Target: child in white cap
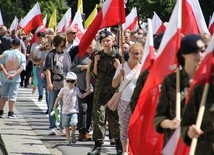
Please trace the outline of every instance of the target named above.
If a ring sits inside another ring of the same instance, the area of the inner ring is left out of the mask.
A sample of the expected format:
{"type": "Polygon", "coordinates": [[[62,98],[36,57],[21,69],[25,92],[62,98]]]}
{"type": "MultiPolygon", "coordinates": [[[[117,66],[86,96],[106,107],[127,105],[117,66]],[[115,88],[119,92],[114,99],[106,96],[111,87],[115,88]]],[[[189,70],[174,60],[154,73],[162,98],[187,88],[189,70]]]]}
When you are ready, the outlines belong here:
{"type": "Polygon", "coordinates": [[[78,122],[78,117],[77,113],[79,112],[78,105],[78,97],[81,98],[83,98],[90,94],[92,92],[88,91],[83,94],[80,92],[79,88],[75,86],[75,85],[77,78],[76,74],[73,72],[68,72],[66,76],[66,82],[65,86],[61,89],[55,102],[54,107],[55,108],[58,106],[59,102],[62,98],[63,102],[62,109],[62,127],[64,127],[67,141],[66,140],[66,145],[70,145],[72,143],[76,143],[76,139],[75,134],[76,126],[78,122]],[[70,135],[70,130],[69,128],[71,125],[71,133],[70,135]]]}

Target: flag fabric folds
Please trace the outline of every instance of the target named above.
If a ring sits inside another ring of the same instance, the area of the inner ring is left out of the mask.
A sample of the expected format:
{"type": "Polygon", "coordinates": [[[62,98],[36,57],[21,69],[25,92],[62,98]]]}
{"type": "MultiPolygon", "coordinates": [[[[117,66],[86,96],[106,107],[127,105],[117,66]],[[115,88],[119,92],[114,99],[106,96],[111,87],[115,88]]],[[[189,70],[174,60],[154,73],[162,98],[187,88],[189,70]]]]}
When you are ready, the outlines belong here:
{"type": "Polygon", "coordinates": [[[126,17],[126,22],[121,26],[123,26],[123,30],[130,29],[128,30],[134,31],[132,30],[137,30],[139,28],[138,23],[137,9],[135,6],[134,9],[133,7],[131,11],[126,17]]]}
{"type": "Polygon", "coordinates": [[[37,2],[34,6],[28,13],[20,22],[19,25],[23,30],[27,35],[31,30],[32,30],[40,26],[41,24],[42,26],[42,15],[40,9],[39,3],[37,2]]]}
{"type": "Polygon", "coordinates": [[[177,65],[176,54],[179,48],[180,44],[181,34],[180,36],[181,20],[181,2],[177,1],[176,5],[170,18],[169,24],[165,32],[161,43],[158,52],[157,58],[154,63],[151,69],[139,98],[137,105],[133,114],[130,121],[128,134],[129,138],[130,154],[133,155],[157,155],[161,154],[163,142],[163,135],[156,132],[153,123],[154,117],[159,95],[159,86],[162,82],[165,76],[171,73],[176,69],[177,65]]]}
{"type": "Polygon", "coordinates": [[[10,29],[11,30],[17,30],[18,26],[18,19],[15,15],[14,19],[11,24],[10,29]]]}
{"type": "Polygon", "coordinates": [[[79,47],[79,56],[83,56],[94,38],[99,29],[108,27],[120,24],[123,24],[125,21],[125,13],[124,4],[124,0],[106,0],[103,5],[102,9],[101,9],[83,36],[80,42],[79,47]]]}
{"type": "Polygon", "coordinates": [[[209,22],[209,29],[208,27],[210,34],[214,34],[214,11],[213,14],[209,22]]]}
{"type": "Polygon", "coordinates": [[[151,68],[155,59],[155,55],[154,53],[155,51],[154,46],[153,39],[152,24],[151,19],[148,19],[148,31],[145,45],[144,50],[143,58],[142,59],[142,63],[141,63],[142,65],[141,72],[145,71],[146,69],[151,68]]]}
{"type": "Polygon", "coordinates": [[[96,16],[97,14],[97,9],[98,5],[95,6],[95,7],[87,19],[86,18],[85,24],[85,28],[88,28],[89,26],[92,22],[96,16]]]}
{"type": "Polygon", "coordinates": [[[80,9],[80,12],[82,15],[83,11],[83,4],[82,0],[78,0],[77,10],[80,9]]]}
{"type": "Polygon", "coordinates": [[[156,13],[155,11],[154,14],[152,18],[152,24],[153,30],[153,34],[158,34],[165,31],[166,29],[166,27],[162,21],[156,13]]]}
{"type": "Polygon", "coordinates": [[[47,19],[47,15],[46,15],[43,20],[43,24],[37,28],[34,34],[32,40],[31,38],[30,45],[31,45],[35,42],[37,41],[37,36],[38,32],[44,32],[44,31],[46,27],[47,19]]]}
{"type": "Polygon", "coordinates": [[[76,33],[76,38],[78,39],[78,43],[79,41],[82,37],[84,33],[84,28],[82,22],[82,17],[80,11],[80,9],[78,9],[74,18],[71,25],[69,25],[73,28],[71,29],[74,29],[76,33]]]}
{"type": "Polygon", "coordinates": [[[56,26],[57,21],[56,16],[56,10],[55,8],[51,16],[49,21],[48,28],[55,28],[56,26]]]}
{"type": "Polygon", "coordinates": [[[2,15],[0,10],[0,26],[3,26],[4,25],[2,15]]]}
{"type": "Polygon", "coordinates": [[[71,8],[69,8],[63,16],[59,23],[58,24],[56,28],[56,32],[64,32],[67,27],[71,25],[72,21],[71,8]]]}
{"type": "Polygon", "coordinates": [[[204,34],[202,33],[207,33],[209,34],[208,28],[207,28],[205,20],[198,0],[182,0],[182,30],[181,32],[185,35],[192,33],[199,34],[199,33],[204,34]]]}

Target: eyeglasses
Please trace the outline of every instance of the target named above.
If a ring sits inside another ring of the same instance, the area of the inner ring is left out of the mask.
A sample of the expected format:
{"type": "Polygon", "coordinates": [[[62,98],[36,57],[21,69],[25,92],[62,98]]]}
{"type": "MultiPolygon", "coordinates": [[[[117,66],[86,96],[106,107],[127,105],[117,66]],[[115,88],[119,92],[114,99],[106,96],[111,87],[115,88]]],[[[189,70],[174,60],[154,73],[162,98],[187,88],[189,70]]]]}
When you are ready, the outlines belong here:
{"type": "Polygon", "coordinates": [[[76,81],[74,80],[66,80],[67,83],[74,83],[76,81]]]}

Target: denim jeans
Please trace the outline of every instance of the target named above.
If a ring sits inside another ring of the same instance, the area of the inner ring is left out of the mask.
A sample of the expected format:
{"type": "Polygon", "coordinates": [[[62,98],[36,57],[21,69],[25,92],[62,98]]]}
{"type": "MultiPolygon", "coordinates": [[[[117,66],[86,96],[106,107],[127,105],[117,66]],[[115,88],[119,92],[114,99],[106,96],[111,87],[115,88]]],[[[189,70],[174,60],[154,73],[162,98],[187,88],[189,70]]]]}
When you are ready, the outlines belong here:
{"type": "Polygon", "coordinates": [[[49,129],[56,128],[56,122],[55,115],[51,116],[50,114],[53,109],[55,101],[60,90],[53,90],[49,91],[49,100],[48,104],[49,116],[49,129]]]}
{"type": "Polygon", "coordinates": [[[40,68],[36,66],[36,74],[38,82],[38,90],[39,96],[43,96],[43,91],[44,83],[44,79],[41,78],[41,73],[40,68]]]}

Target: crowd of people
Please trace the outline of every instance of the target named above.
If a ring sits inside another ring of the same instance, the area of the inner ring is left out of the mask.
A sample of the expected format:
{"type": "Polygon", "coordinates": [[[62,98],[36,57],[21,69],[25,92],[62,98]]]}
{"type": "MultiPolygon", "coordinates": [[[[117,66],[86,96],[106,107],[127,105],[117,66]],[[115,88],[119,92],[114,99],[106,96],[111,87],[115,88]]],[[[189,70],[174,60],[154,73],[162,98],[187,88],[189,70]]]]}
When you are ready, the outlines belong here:
{"type": "MultiPolygon", "coordinates": [[[[19,87],[23,87],[27,88],[32,84],[32,94],[38,89],[38,101],[43,101],[44,97],[47,105],[47,109],[46,113],[49,117],[49,135],[57,135],[57,128],[60,129],[60,133],[66,136],[66,145],[70,145],[79,141],[94,140],[94,148],[87,155],[93,155],[100,154],[106,133],[106,126],[108,123],[109,129],[109,138],[116,147],[117,154],[128,155],[128,129],[130,118],[135,109],[140,94],[150,70],[150,67],[141,73],[143,51],[146,38],[146,31],[142,29],[135,31],[124,30],[122,49],[124,53],[121,58],[121,51],[118,45],[118,32],[113,29],[110,31],[106,29],[99,32],[88,48],[83,57],[79,57],[78,52],[78,43],[76,39],[76,32],[70,27],[66,28],[64,33],[55,34],[53,30],[48,28],[42,32],[39,32],[33,35],[24,35],[18,30],[9,31],[5,26],[0,26],[0,60],[2,92],[0,102],[0,118],[4,116],[4,106],[7,100],[9,104],[8,118],[17,118],[13,111],[19,87]],[[116,111],[110,110],[106,105],[116,91],[121,91],[122,95],[119,101],[118,106],[116,111]],[[56,118],[52,113],[60,108],[60,121],[57,125],[56,118]],[[76,130],[80,131],[78,137],[74,136],[76,130]],[[93,135],[88,134],[93,130],[93,135]],[[122,63],[124,59],[126,63],[122,63]]],[[[209,148],[209,153],[213,155],[214,133],[213,121],[214,116],[213,107],[213,97],[208,95],[208,106],[213,108],[207,112],[205,123],[200,130],[194,125],[196,120],[200,94],[199,91],[195,92],[192,98],[189,99],[190,104],[185,105],[185,99],[193,77],[205,49],[208,46],[211,36],[205,35],[190,34],[183,37],[180,46],[177,56],[180,68],[181,113],[184,118],[177,119],[175,114],[176,92],[176,77],[175,73],[168,75],[163,82],[154,120],[154,125],[157,132],[164,134],[164,146],[173,133],[175,129],[181,125],[182,136],[187,144],[190,145],[191,139],[195,137],[200,137],[200,146],[196,148],[196,152],[203,152],[204,148],[209,148]],[[192,114],[193,119],[190,115],[191,108],[194,108],[192,114]],[[203,136],[211,133],[212,136],[203,136]]],[[[154,35],[154,47],[157,52],[160,45],[164,33],[154,35]]],[[[210,93],[212,92],[213,87],[211,84],[210,93]]]]}

